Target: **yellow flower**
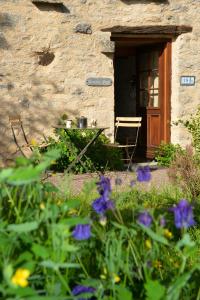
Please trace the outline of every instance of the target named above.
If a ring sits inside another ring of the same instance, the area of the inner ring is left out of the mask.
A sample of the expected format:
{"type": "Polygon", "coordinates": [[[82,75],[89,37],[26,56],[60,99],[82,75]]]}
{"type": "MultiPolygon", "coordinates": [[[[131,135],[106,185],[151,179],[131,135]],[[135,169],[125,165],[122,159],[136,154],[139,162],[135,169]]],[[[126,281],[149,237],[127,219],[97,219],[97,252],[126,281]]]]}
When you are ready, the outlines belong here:
{"type": "Polygon", "coordinates": [[[30,144],[33,146],[37,146],[38,144],[38,142],[33,138],[32,140],[31,138],[30,144]]]}
{"type": "Polygon", "coordinates": [[[150,250],[152,248],[152,244],[150,240],[148,238],[145,242],[145,244],[146,248],[150,250]]]}
{"type": "Polygon", "coordinates": [[[172,232],[171,232],[167,229],[165,229],[164,232],[165,237],[169,238],[170,240],[173,236],[172,232]]]}
{"type": "Polygon", "coordinates": [[[120,278],[117,274],[113,274],[113,278],[115,283],[119,283],[121,279],[120,278]]]}
{"type": "Polygon", "coordinates": [[[45,205],[42,201],[42,203],[40,203],[40,209],[43,210],[45,209],[45,205]]]}
{"type": "Polygon", "coordinates": [[[28,286],[28,280],[27,280],[30,275],[30,271],[27,269],[20,268],[18,269],[17,269],[14,275],[11,280],[13,284],[24,288],[24,287],[28,286]]]}

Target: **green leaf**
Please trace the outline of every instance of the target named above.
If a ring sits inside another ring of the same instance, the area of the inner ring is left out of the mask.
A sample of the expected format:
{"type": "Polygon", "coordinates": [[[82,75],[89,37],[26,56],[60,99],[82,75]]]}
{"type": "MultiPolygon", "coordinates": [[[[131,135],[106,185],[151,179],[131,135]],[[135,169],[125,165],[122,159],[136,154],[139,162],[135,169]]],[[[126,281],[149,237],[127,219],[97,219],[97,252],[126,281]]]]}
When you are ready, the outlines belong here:
{"type": "Polygon", "coordinates": [[[149,279],[145,285],[146,295],[146,299],[149,300],[160,300],[164,299],[165,291],[166,293],[166,288],[157,281],[154,281],[149,279]]]}
{"type": "Polygon", "coordinates": [[[65,245],[64,249],[66,250],[64,251],[72,252],[76,252],[79,248],[73,245],[69,244],[68,244],[66,245],[65,245]]]}
{"type": "Polygon", "coordinates": [[[43,172],[47,167],[51,165],[52,161],[54,161],[60,157],[60,150],[58,149],[52,149],[50,150],[44,154],[42,160],[43,160],[40,164],[36,166],[36,170],[40,172],[43,172]]]}
{"type": "Polygon", "coordinates": [[[8,284],[10,283],[10,279],[13,273],[13,270],[12,265],[8,264],[10,265],[6,265],[3,270],[3,273],[4,277],[8,284]]]}
{"type": "Polygon", "coordinates": [[[132,300],[133,298],[132,299],[132,294],[127,288],[122,285],[120,285],[116,287],[118,300],[132,300]]]}
{"type": "Polygon", "coordinates": [[[34,252],[35,256],[43,258],[43,259],[48,258],[49,254],[48,250],[43,246],[38,244],[33,244],[32,247],[32,251],[34,252]]]}
{"type": "Polygon", "coordinates": [[[73,217],[71,218],[65,218],[62,222],[62,223],[67,225],[70,226],[74,226],[78,224],[86,224],[90,223],[90,220],[87,218],[77,217],[73,217]]]}
{"type": "Polygon", "coordinates": [[[140,226],[143,230],[145,232],[155,241],[159,242],[163,244],[168,245],[168,242],[166,238],[156,233],[149,228],[143,225],[144,224],[139,224],[140,226]]]}
{"type": "Polygon", "coordinates": [[[16,164],[19,166],[28,166],[26,165],[30,164],[30,160],[28,158],[24,157],[20,156],[22,157],[17,157],[16,160],[16,164]]]}
{"type": "Polygon", "coordinates": [[[26,251],[21,254],[19,256],[15,262],[16,265],[25,261],[31,261],[33,257],[32,253],[31,253],[27,251],[26,251]]]}
{"type": "Polygon", "coordinates": [[[16,185],[22,185],[29,184],[31,183],[39,180],[41,172],[42,171],[38,170],[32,166],[28,166],[26,167],[21,167],[17,169],[14,170],[7,180],[9,184],[16,185]]]}
{"type": "Polygon", "coordinates": [[[186,234],[184,234],[183,238],[176,244],[176,248],[179,249],[182,247],[186,246],[189,247],[193,247],[195,246],[195,242],[191,240],[190,236],[187,232],[186,234]]]}
{"type": "Polygon", "coordinates": [[[45,260],[47,261],[43,261],[39,264],[42,266],[50,269],[57,270],[61,268],[65,268],[63,269],[70,268],[77,268],[81,267],[77,264],[73,263],[57,263],[50,260],[45,260]]]}
{"type": "Polygon", "coordinates": [[[25,232],[29,232],[34,230],[38,228],[39,225],[38,222],[34,221],[35,222],[30,222],[18,224],[12,224],[8,225],[7,230],[9,231],[13,231],[18,233],[25,232]]]}
{"type": "Polygon", "coordinates": [[[174,283],[174,284],[169,287],[167,295],[167,299],[170,300],[175,300],[179,299],[179,297],[181,290],[186,284],[187,282],[190,278],[194,270],[193,268],[193,270],[187,273],[186,273],[179,277],[177,279],[174,283]]]}
{"type": "MultiPolygon", "coordinates": [[[[30,287],[23,288],[17,287],[19,288],[12,289],[13,294],[18,295],[16,296],[20,296],[20,297],[20,299],[24,299],[25,298],[21,298],[22,297],[32,296],[36,295],[36,291],[30,287]]],[[[10,290],[11,292],[11,289],[10,290]]]]}
{"type": "Polygon", "coordinates": [[[71,300],[73,298],[65,296],[64,297],[62,296],[55,296],[57,297],[53,296],[35,296],[26,298],[28,300],[67,300],[67,299],[71,300]]]}
{"type": "Polygon", "coordinates": [[[6,179],[10,176],[11,176],[12,172],[13,174],[13,169],[9,168],[10,169],[5,169],[0,172],[0,182],[4,181],[6,179]]]}

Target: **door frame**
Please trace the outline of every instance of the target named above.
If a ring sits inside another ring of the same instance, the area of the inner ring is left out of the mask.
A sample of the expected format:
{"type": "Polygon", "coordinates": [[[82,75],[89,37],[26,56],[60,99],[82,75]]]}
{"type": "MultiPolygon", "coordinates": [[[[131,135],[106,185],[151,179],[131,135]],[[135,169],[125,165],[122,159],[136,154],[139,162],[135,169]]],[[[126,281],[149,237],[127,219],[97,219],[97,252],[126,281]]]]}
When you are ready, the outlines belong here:
{"type": "MultiPolygon", "coordinates": [[[[172,56],[172,39],[166,38],[156,38],[149,36],[145,38],[135,37],[124,37],[120,36],[120,39],[113,37],[111,41],[115,41],[115,46],[119,48],[121,47],[125,47],[128,42],[131,47],[140,47],[146,42],[147,46],[152,47],[150,45],[155,46],[159,44],[163,44],[163,54],[161,58],[162,61],[159,63],[161,66],[159,78],[161,82],[160,87],[160,97],[162,97],[161,106],[161,141],[166,142],[164,143],[169,143],[171,139],[171,129],[170,125],[171,121],[171,76],[172,60],[171,62],[172,56]]],[[[145,157],[149,158],[154,158],[154,150],[146,151],[145,157]]],[[[147,135],[149,134],[147,131],[147,135]]]]}

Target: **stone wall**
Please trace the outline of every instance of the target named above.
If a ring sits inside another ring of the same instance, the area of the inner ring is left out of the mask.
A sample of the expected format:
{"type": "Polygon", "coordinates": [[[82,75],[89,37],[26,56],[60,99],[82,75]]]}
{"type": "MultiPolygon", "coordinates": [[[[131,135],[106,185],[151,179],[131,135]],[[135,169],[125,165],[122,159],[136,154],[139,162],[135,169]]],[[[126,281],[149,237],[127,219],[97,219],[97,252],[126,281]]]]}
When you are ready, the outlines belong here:
{"type": "MultiPolygon", "coordinates": [[[[134,26],[149,25],[189,25],[193,27],[192,33],[183,34],[174,40],[172,54],[172,101],[171,109],[172,121],[187,116],[195,111],[196,107],[199,103],[199,94],[200,90],[199,81],[200,70],[199,41],[200,32],[199,28],[200,0],[104,0],[100,1],[92,0],[62,0],[66,8],[65,12],[39,10],[30,0],[0,0],[0,97],[1,101],[0,112],[0,127],[1,137],[0,154],[9,154],[15,152],[15,146],[13,142],[8,120],[9,115],[20,114],[23,118],[26,131],[29,137],[37,137],[43,134],[47,135],[52,132],[52,126],[61,114],[66,113],[71,119],[81,115],[87,116],[89,120],[97,118],[98,125],[108,126],[107,135],[113,135],[114,102],[114,85],[103,87],[93,87],[86,85],[86,79],[90,77],[107,77],[113,79],[114,72],[113,67],[113,56],[110,41],[110,33],[103,33],[100,29],[116,25],[134,26]],[[180,75],[196,75],[196,87],[181,87],[179,81],[180,75]],[[56,56],[49,65],[44,66],[40,64],[42,50],[52,53],[56,56]],[[110,55],[104,51],[111,51],[110,55]]],[[[184,129],[172,126],[172,141],[185,144],[189,141],[184,129]]],[[[47,2],[60,2],[50,0],[47,2]]]]}

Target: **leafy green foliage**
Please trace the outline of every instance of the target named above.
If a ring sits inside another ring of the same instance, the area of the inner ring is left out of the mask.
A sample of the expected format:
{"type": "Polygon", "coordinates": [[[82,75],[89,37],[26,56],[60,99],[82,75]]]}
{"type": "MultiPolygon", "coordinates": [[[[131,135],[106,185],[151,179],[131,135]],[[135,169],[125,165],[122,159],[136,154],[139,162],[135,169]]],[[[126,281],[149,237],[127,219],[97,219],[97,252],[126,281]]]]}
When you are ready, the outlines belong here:
{"type": "Polygon", "coordinates": [[[158,281],[148,280],[147,279],[147,283],[145,285],[147,300],[160,300],[164,299],[165,291],[166,290],[158,281]]]}
{"type": "Polygon", "coordinates": [[[93,298],[99,300],[122,300],[142,299],[155,300],[198,299],[199,290],[200,261],[199,256],[200,244],[199,239],[200,235],[198,226],[200,221],[199,214],[200,205],[198,198],[195,205],[195,214],[196,228],[180,231],[175,228],[172,213],[169,208],[185,195],[178,188],[173,190],[141,192],[134,187],[122,193],[116,191],[111,195],[115,202],[115,209],[106,213],[107,221],[103,226],[99,218],[91,208],[91,201],[100,196],[93,192],[94,182],[88,184],[80,195],[72,196],[61,191],[50,184],[40,180],[44,173],[53,160],[58,159],[59,153],[52,151],[39,158],[37,165],[34,160],[18,160],[16,167],[0,171],[0,273],[1,280],[0,287],[0,299],[25,300],[45,300],[49,299],[68,300],[87,299],[93,298]],[[72,237],[72,231],[77,224],[90,224],[92,229],[91,239],[78,241],[72,237]],[[23,287],[12,282],[17,270],[29,270],[28,285],[23,287]],[[138,223],[137,218],[139,213],[146,210],[152,215],[152,226],[148,228],[138,223]],[[94,294],[89,293],[73,296],[71,291],[78,284],[95,288],[94,294]],[[160,220],[163,215],[166,219],[166,227],[160,226],[160,220]],[[30,175],[30,166],[34,175],[30,175]],[[172,234],[166,236],[166,230],[172,234]],[[34,170],[38,170],[37,177],[34,170]]]}
{"type": "Polygon", "coordinates": [[[194,198],[198,197],[200,194],[200,171],[199,158],[193,152],[193,150],[191,146],[187,146],[185,151],[176,155],[175,156],[173,162],[172,162],[168,172],[171,179],[174,183],[180,186],[185,193],[189,194],[194,198]]]}
{"type": "Polygon", "coordinates": [[[155,156],[156,161],[157,161],[160,166],[164,166],[166,167],[170,166],[171,163],[175,157],[176,154],[182,154],[184,151],[179,144],[175,145],[171,143],[167,143],[162,142],[156,151],[155,156]]]}
{"type": "Polygon", "coordinates": [[[200,107],[198,107],[196,113],[196,114],[189,116],[191,117],[187,120],[180,120],[175,124],[183,124],[187,129],[192,136],[193,141],[193,145],[195,149],[195,150],[199,157],[200,151],[200,107]]]}
{"type": "MultiPolygon", "coordinates": [[[[57,139],[49,138],[49,142],[52,144],[47,148],[54,149],[59,149],[61,153],[60,158],[55,161],[51,168],[56,171],[61,171],[65,170],[68,166],[77,156],[93,137],[95,133],[90,130],[72,130],[56,129],[57,139]]],[[[85,169],[79,161],[75,166],[73,170],[77,173],[83,173],[89,171],[93,172],[96,170],[100,171],[111,170],[118,170],[122,169],[123,165],[121,159],[122,155],[120,150],[104,146],[110,142],[107,137],[103,134],[101,134],[94,144],[89,147],[85,155],[81,159],[84,164],[86,168],[85,169]]]]}

